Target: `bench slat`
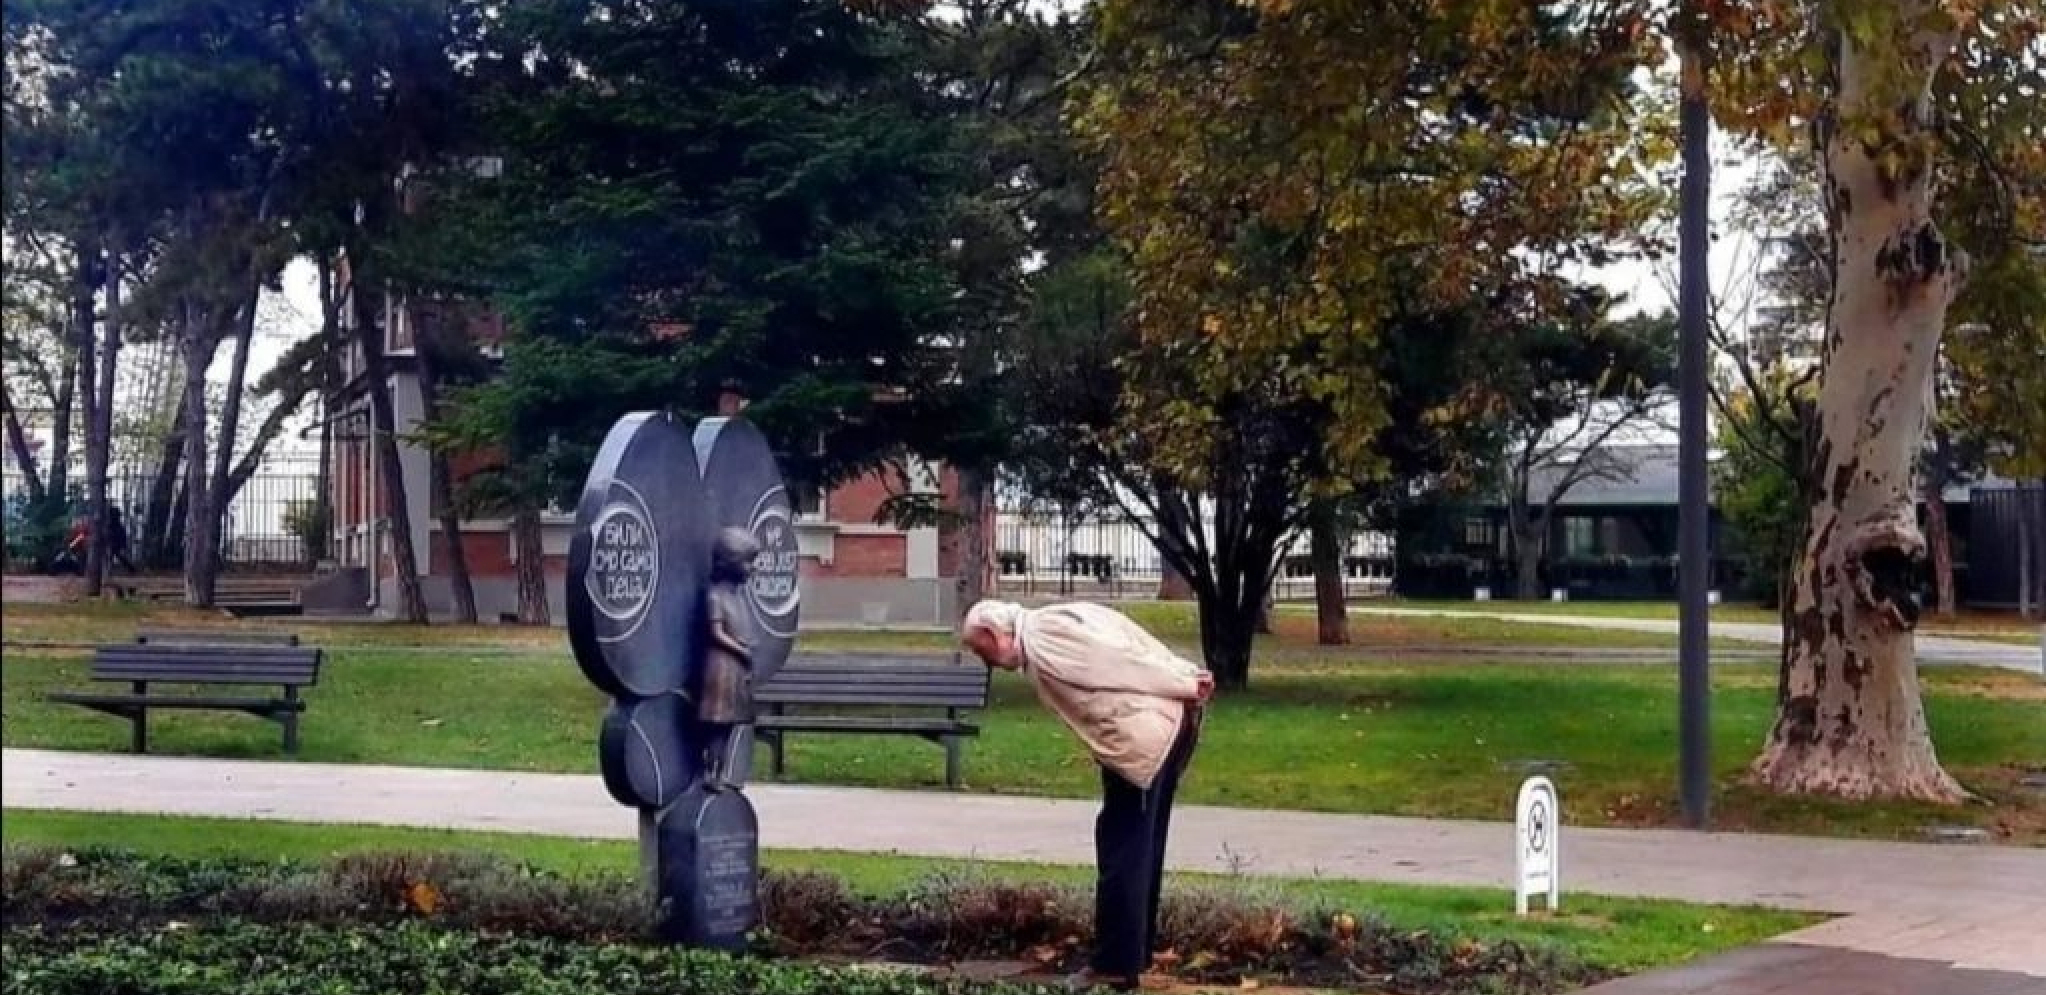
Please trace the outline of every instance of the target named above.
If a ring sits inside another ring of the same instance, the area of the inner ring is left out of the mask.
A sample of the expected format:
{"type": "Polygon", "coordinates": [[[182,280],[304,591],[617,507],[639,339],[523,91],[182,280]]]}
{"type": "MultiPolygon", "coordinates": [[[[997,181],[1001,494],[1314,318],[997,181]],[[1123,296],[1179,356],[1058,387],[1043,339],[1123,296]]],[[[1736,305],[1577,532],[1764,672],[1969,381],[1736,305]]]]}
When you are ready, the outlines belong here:
{"type": "Polygon", "coordinates": [[[246,646],[298,647],[301,639],[297,633],[248,630],[211,629],[145,629],[137,632],[135,644],[156,646],[173,645],[246,646]]]}
{"type": "Polygon", "coordinates": [[[786,666],[777,672],[774,679],[801,678],[860,680],[925,679],[955,680],[965,682],[984,683],[989,679],[986,668],[972,667],[935,666],[906,668],[786,666]]]}
{"type": "Polygon", "coordinates": [[[93,693],[55,692],[48,696],[54,702],[92,707],[105,706],[139,706],[151,708],[231,710],[256,709],[271,711],[304,711],[306,702],[276,698],[258,698],[211,696],[97,694],[93,693]]]}
{"type": "Polygon", "coordinates": [[[95,658],[96,667],[121,669],[134,668],[155,668],[176,671],[215,669],[242,671],[257,669],[271,669],[298,672],[311,672],[317,670],[317,661],[307,660],[250,659],[226,653],[219,653],[213,656],[166,660],[158,658],[115,657],[95,658]]]}
{"type": "Polygon", "coordinates": [[[890,733],[916,734],[921,733],[970,735],[979,731],[975,724],[940,719],[930,720],[871,719],[848,716],[818,716],[782,715],[760,717],[757,723],[761,728],[779,731],[799,731],[885,734],[890,733]]]}
{"type": "Polygon", "coordinates": [[[873,698],[889,698],[898,694],[934,694],[956,698],[981,698],[987,694],[985,688],[963,688],[954,684],[893,684],[884,688],[877,688],[871,684],[823,684],[819,682],[770,682],[760,687],[758,694],[779,694],[783,696],[803,696],[807,694],[864,694],[873,698]]]}
{"type": "Polygon", "coordinates": [[[315,680],[312,675],[303,673],[134,670],[130,671],[94,673],[93,680],[110,683],[132,683],[210,685],[309,687],[314,685],[315,680]]]}
{"type": "Polygon", "coordinates": [[[811,673],[777,673],[762,686],[791,685],[855,686],[882,689],[900,687],[934,686],[972,689],[984,687],[989,683],[985,677],[962,676],[939,674],[898,674],[869,677],[854,675],[831,675],[811,673]]]}
{"type": "Polygon", "coordinates": [[[128,643],[96,646],[96,654],[110,658],[173,660],[224,658],[278,661],[301,661],[315,658],[321,651],[314,647],[208,644],[141,644],[128,643]]]}
{"type": "Polygon", "coordinates": [[[815,695],[797,699],[759,698],[767,705],[789,708],[808,707],[812,708],[831,707],[873,709],[902,708],[926,708],[970,710],[982,707],[977,699],[895,697],[882,699],[851,696],[815,695]]]}
{"type": "Polygon", "coordinates": [[[768,679],[762,686],[789,685],[821,685],[871,687],[879,689],[907,686],[931,686],[969,688],[985,687],[990,683],[985,676],[979,677],[938,674],[900,674],[868,678],[861,675],[827,674],[799,672],[795,673],[781,672],[768,679]]]}
{"type": "Polygon", "coordinates": [[[90,673],[95,680],[200,683],[314,685],[323,654],[317,648],[273,646],[241,646],[174,644],[124,644],[98,647],[90,673]]]}

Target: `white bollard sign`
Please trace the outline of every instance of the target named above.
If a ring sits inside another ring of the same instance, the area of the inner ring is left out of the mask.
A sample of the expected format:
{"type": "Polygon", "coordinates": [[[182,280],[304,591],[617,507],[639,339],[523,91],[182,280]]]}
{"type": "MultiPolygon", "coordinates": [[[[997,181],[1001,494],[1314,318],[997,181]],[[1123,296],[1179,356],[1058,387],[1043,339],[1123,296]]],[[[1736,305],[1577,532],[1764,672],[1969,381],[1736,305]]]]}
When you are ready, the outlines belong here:
{"type": "Polygon", "coordinates": [[[1549,912],[1557,911],[1560,899],[1560,872],[1558,856],[1561,826],[1560,807],[1556,790],[1547,777],[1528,778],[1520,788],[1516,804],[1515,831],[1515,894],[1516,914],[1524,916],[1529,912],[1529,896],[1545,895],[1549,912]]]}

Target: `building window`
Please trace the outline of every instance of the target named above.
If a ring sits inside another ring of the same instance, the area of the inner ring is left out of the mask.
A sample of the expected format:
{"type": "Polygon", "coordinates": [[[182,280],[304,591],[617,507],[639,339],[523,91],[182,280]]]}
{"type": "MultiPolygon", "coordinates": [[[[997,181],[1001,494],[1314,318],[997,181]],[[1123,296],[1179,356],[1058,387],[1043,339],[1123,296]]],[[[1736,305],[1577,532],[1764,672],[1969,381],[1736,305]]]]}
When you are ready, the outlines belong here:
{"type": "Polygon", "coordinates": [[[1464,545],[1475,547],[1489,547],[1493,541],[1493,529],[1490,521],[1483,517],[1468,517],[1464,524],[1464,545]]]}
{"type": "Polygon", "coordinates": [[[1594,555],[1597,551],[1597,519],[1582,517],[1569,517],[1564,519],[1565,533],[1565,555],[1574,557],[1594,555]]]}

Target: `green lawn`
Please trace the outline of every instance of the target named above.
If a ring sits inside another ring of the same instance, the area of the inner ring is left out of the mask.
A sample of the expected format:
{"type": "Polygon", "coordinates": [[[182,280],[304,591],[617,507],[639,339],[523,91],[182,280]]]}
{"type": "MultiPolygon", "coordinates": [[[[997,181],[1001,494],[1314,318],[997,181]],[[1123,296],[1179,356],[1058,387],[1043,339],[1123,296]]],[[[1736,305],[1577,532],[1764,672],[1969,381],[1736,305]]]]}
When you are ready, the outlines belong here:
{"type": "MultiPolygon", "coordinates": [[[[1326,881],[1175,875],[1175,885],[1227,883],[1231,889],[1307,905],[1373,913],[1402,928],[1555,945],[1602,965],[1632,971],[1755,942],[1809,924],[1816,917],[1790,912],[1568,894],[1562,917],[1514,918],[1507,891],[1326,881]]],[[[465,833],[368,827],[8,810],[0,816],[0,836],[9,845],[106,846],[179,856],[232,856],[309,861],[358,850],[483,850],[551,870],[625,872],[636,868],[637,850],[632,844],[492,833],[465,833]]],[[[765,865],[786,870],[815,870],[836,874],[867,895],[893,895],[934,876],[971,874],[1083,883],[1091,872],[1081,867],[947,861],[899,857],[786,851],[764,854],[765,865]]]]}
{"type": "MultiPolygon", "coordinates": [[[[1319,656],[1288,651],[1260,661],[1251,690],[1220,701],[1183,796],[1194,803],[1503,820],[1528,761],[1562,761],[1559,779],[1574,822],[1607,825],[1659,825],[1675,820],[1675,682],[1666,668],[1646,666],[1362,663],[1355,654],[1319,656]]],[[[434,650],[346,649],[333,652],[303,724],[305,760],[573,772],[593,771],[595,730],[605,702],[565,657],[449,648],[434,650]]],[[[2046,844],[2046,800],[2017,788],[2024,764],[2046,759],[2046,691],[2026,675],[1942,668],[1926,672],[1929,713],[1943,761],[1996,804],[1947,812],[1909,806],[1849,806],[1759,797],[1735,786],[1772,716],[1773,676],[1767,668],[1726,666],[1718,674],[1713,718],[1722,826],[1849,835],[1910,836],[1929,821],[1980,823],[2019,843],[2046,844]]],[[[1095,768],[1018,678],[999,674],[981,735],[967,750],[966,776],[971,790],[1087,797],[1099,792],[1095,768]]],[[[85,684],[85,655],[10,650],[0,671],[0,737],[7,745],[110,751],[127,747],[124,721],[43,701],[46,691],[85,684]]],[[[789,752],[792,778],[819,783],[932,789],[942,782],[941,753],[927,743],[899,737],[818,737],[793,738],[789,752]]],[[[152,722],[153,748],[162,753],[275,759],[281,755],[276,727],[235,714],[197,713],[164,715],[152,722]]]]}
{"type": "MultiPolygon", "coordinates": [[[[1498,601],[1483,603],[1467,601],[1392,600],[1367,603],[1367,607],[1407,608],[1463,614],[1488,612],[1521,615],[1548,615],[1622,619],[1673,620],[1679,617],[1679,607],[1675,602],[1577,601],[1559,603],[1548,601],[1498,601]]],[[[1921,620],[1921,631],[1928,634],[1949,635],[2034,646],[2038,641],[2040,624],[2014,613],[1967,610],[1948,618],[1927,613],[1921,620]]],[[[1750,604],[1722,604],[1714,607],[1711,616],[1714,621],[1733,623],[1776,624],[1781,620],[1777,612],[1750,604]]]]}
{"type": "MultiPolygon", "coordinates": [[[[218,614],[119,602],[64,605],[7,605],[0,632],[11,646],[88,645],[129,640],[137,628],[193,626],[298,632],[306,643],[331,648],[406,648],[558,652],[566,648],[565,634],[558,628],[439,625],[420,627],[382,622],[288,618],[233,620],[218,614]]],[[[1674,648],[1674,635],[1603,631],[1574,626],[1508,622],[1490,619],[1358,618],[1350,621],[1356,648],[1550,647],[1674,648]]],[[[949,652],[954,639],[944,632],[877,630],[805,630],[800,645],[812,652],[845,651],[949,652]]],[[[1135,602],[1120,606],[1164,639],[1191,650],[1198,646],[1198,622],[1191,604],[1135,602]]],[[[1293,648],[1315,650],[1311,615],[1288,605],[1277,620],[1278,634],[1262,641],[1272,651],[1293,648]]]]}

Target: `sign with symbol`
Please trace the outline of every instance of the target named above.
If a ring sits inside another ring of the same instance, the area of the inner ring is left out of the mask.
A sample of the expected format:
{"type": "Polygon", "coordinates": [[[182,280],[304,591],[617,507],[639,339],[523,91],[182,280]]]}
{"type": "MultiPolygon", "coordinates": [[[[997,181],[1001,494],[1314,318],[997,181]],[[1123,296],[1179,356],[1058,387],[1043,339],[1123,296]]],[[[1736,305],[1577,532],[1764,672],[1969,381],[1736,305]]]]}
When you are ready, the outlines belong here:
{"type": "Polygon", "coordinates": [[[709,568],[710,521],[690,432],[670,415],[647,412],[623,417],[605,437],[579,502],[569,550],[568,631],[576,662],[595,685],[616,697],[646,698],[683,688],[686,668],[696,655],[705,580],[709,568]]]}
{"type": "Polygon", "coordinates": [[[1517,915],[1528,914],[1530,896],[1545,895],[1548,912],[1557,911],[1560,900],[1559,848],[1561,823],[1560,807],[1555,787],[1545,776],[1528,778],[1520,788],[1516,804],[1515,829],[1515,901],[1517,915]]]}
{"type": "Polygon", "coordinates": [[[760,548],[749,578],[749,599],[759,640],[753,648],[754,680],[763,682],[780,668],[793,647],[799,617],[801,555],[790,499],[768,441],[755,425],[735,418],[711,418],[698,424],[694,437],[704,488],[716,527],[735,527],[750,530],[760,548]]]}

